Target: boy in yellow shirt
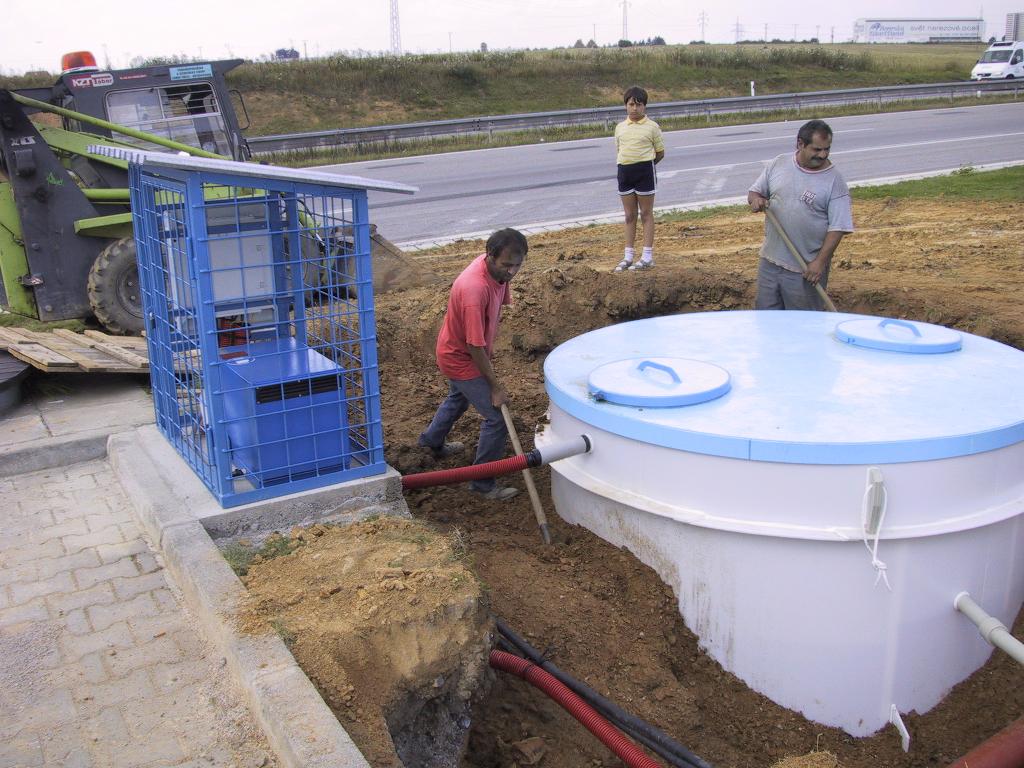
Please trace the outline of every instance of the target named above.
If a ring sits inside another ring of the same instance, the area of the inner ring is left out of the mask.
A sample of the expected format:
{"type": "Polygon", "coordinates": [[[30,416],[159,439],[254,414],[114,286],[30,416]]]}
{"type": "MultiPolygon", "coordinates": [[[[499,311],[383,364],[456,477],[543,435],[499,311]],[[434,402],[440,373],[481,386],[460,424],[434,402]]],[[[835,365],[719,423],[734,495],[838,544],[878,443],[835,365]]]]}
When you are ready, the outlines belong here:
{"type": "Polygon", "coordinates": [[[664,146],[660,126],[645,116],[648,94],[643,88],[632,86],[622,94],[628,117],[616,126],[615,135],[618,189],[625,214],[625,242],[624,257],[614,269],[615,272],[645,269],[653,266],[654,221],[653,209],[656,186],[655,166],[664,156],[664,146]],[[643,251],[639,261],[635,261],[635,244],[638,213],[643,225],[643,251]]]}

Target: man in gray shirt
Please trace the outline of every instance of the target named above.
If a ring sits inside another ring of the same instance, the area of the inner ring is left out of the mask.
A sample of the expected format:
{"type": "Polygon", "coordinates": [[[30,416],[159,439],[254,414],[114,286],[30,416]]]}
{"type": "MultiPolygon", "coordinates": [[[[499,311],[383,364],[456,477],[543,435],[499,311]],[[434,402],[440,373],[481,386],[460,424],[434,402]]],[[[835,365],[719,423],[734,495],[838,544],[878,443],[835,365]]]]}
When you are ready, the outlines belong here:
{"type": "Polygon", "coordinates": [[[826,287],[831,257],[843,236],[853,230],[851,200],[847,185],[829,159],[833,131],[823,120],[811,120],[798,130],[795,155],[787,153],[777,157],[768,164],[748,192],[748,202],[753,212],[761,212],[770,206],[789,237],[807,263],[806,269],[801,268],[772,224],[765,221],[765,239],[760,252],[756,309],[822,310],[824,303],[814,288],[816,284],[826,287]]]}

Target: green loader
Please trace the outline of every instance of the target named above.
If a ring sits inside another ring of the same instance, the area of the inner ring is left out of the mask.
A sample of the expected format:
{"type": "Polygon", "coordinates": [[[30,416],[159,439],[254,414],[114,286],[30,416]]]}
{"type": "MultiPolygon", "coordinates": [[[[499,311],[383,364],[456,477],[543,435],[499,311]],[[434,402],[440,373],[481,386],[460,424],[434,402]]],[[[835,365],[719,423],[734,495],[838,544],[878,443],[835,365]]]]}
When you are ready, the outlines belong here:
{"type": "Polygon", "coordinates": [[[89,144],[106,144],[238,160],[250,159],[235,104],[246,114],[239,93],[228,89],[224,75],[243,61],[233,60],[101,71],[88,53],[66,55],[62,74],[52,87],[0,91],[0,304],[6,311],[46,321],[94,317],[112,334],[138,334],[144,326],[129,199],[127,162],[88,152],[89,144]],[[53,116],[38,119],[42,112],[53,116]]]}

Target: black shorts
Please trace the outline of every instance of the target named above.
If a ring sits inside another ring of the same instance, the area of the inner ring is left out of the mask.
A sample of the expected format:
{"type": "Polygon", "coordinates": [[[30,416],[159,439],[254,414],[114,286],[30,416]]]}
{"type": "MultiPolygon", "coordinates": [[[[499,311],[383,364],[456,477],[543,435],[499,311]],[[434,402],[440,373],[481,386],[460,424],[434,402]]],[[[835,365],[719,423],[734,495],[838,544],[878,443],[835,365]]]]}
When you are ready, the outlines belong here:
{"type": "Polygon", "coordinates": [[[619,164],[617,168],[618,191],[620,195],[636,194],[641,196],[654,195],[656,191],[656,176],[655,165],[653,161],[645,161],[638,163],[625,165],[619,164]]]}

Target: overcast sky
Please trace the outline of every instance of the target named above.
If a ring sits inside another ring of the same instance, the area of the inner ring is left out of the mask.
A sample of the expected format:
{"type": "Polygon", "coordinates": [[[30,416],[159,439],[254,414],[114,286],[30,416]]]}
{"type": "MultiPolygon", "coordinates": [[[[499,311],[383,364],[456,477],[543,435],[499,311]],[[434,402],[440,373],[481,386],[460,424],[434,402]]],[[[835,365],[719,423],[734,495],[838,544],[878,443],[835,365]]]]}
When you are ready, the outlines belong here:
{"type": "MultiPolygon", "coordinates": [[[[16,75],[32,69],[58,70],[62,53],[83,49],[94,51],[101,67],[125,68],[133,57],[181,55],[205,58],[258,58],[282,47],[292,47],[311,58],[337,51],[386,51],[390,48],[389,0],[250,0],[241,3],[222,0],[175,0],[171,2],[112,0],[84,4],[79,0],[55,0],[47,4],[27,0],[6,0],[0,28],[0,72],[16,75]]],[[[630,0],[626,10],[628,39],[642,39],[660,35],[669,43],[682,43],[701,38],[701,17],[704,13],[704,38],[710,42],[735,42],[737,22],[743,39],[761,39],[767,26],[768,38],[801,39],[818,35],[823,42],[849,40],[856,17],[985,17],[987,37],[1002,37],[1007,12],[1024,10],[1024,0],[991,0],[983,5],[967,0],[867,0],[854,4],[781,0],[771,3],[747,0],[630,0]]],[[[407,53],[478,50],[483,42],[491,49],[554,47],[594,38],[599,45],[613,43],[623,37],[623,8],[620,0],[398,0],[402,49],[407,53]]]]}

